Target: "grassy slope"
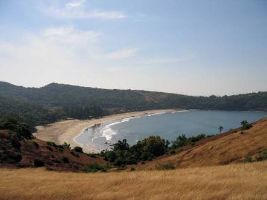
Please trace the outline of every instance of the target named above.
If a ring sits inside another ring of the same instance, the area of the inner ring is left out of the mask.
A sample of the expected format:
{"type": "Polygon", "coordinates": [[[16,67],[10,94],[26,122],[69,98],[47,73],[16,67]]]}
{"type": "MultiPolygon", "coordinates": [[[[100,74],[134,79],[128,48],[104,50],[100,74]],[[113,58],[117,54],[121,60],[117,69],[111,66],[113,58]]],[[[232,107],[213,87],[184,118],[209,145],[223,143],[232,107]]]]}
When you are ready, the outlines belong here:
{"type": "Polygon", "coordinates": [[[193,147],[186,149],[175,155],[171,156],[167,156],[148,163],[144,165],[140,165],[139,168],[144,169],[154,169],[157,165],[165,163],[171,163],[178,167],[191,167],[202,166],[219,165],[242,161],[247,156],[253,156],[257,154],[261,151],[267,148],[267,119],[262,119],[254,124],[252,128],[243,132],[242,135],[240,130],[234,130],[202,141],[197,145],[193,147]]]}
{"type": "Polygon", "coordinates": [[[267,161],[254,163],[244,163],[216,166],[205,166],[208,165],[225,164],[231,161],[238,162],[247,155],[254,155],[262,149],[267,148],[267,120],[261,120],[250,129],[242,134],[238,131],[230,132],[201,142],[196,147],[190,148],[181,152],[176,155],[165,157],[142,166],[147,169],[158,163],[174,162],[178,166],[187,168],[168,171],[144,170],[131,172],[127,171],[90,174],[78,173],[49,171],[42,169],[0,169],[0,199],[22,199],[20,200],[51,199],[63,200],[77,199],[81,200],[86,199],[100,200],[109,199],[151,199],[156,200],[167,199],[203,199],[207,200],[218,199],[267,199],[267,161]]]}
{"type": "Polygon", "coordinates": [[[147,171],[125,172],[116,172],[89,174],[45,171],[44,169],[21,169],[17,170],[5,169],[0,169],[0,199],[7,200],[12,200],[16,199],[25,200],[45,199],[56,200],[64,199],[65,200],[76,199],[83,200],[130,199],[151,199],[155,200],[182,199],[203,199],[207,200],[220,199],[267,199],[267,195],[266,191],[267,185],[267,162],[257,162],[259,163],[239,164],[235,164],[224,166],[220,166],[180,169],[169,171],[147,171]]]}

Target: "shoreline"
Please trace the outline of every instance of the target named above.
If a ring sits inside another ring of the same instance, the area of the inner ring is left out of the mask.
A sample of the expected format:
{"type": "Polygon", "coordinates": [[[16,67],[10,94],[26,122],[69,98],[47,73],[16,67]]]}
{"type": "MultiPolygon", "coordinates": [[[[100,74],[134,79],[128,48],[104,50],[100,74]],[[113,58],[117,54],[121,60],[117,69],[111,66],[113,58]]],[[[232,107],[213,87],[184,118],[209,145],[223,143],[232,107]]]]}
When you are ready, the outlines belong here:
{"type": "Polygon", "coordinates": [[[108,123],[116,121],[120,121],[127,118],[131,118],[142,117],[148,115],[153,115],[166,113],[173,112],[182,111],[183,109],[163,109],[159,110],[151,110],[132,112],[117,114],[109,115],[98,119],[80,120],[73,119],[71,120],[65,120],[57,122],[43,126],[37,126],[37,132],[33,135],[38,139],[45,141],[49,141],[54,142],[57,144],[62,144],[65,142],[69,144],[73,148],[76,146],[81,146],[86,153],[95,153],[99,150],[92,146],[79,144],[76,140],[77,136],[78,137],[83,133],[85,129],[90,128],[98,124],[108,123]]]}

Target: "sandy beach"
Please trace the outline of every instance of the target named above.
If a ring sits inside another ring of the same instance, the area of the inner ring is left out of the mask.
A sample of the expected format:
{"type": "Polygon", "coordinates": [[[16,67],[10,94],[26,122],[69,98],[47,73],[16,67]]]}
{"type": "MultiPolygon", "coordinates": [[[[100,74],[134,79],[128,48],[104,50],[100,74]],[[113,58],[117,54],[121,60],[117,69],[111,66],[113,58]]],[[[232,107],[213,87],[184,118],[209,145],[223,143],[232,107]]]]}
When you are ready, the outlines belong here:
{"type": "MultiPolygon", "coordinates": [[[[33,134],[37,138],[44,141],[49,141],[54,142],[57,144],[62,144],[66,142],[71,145],[72,148],[76,146],[80,146],[79,144],[75,142],[74,138],[78,135],[83,132],[85,128],[91,127],[97,124],[107,123],[120,120],[131,117],[137,117],[154,114],[169,112],[172,112],[176,110],[170,109],[168,110],[152,110],[136,112],[131,112],[125,113],[106,116],[102,118],[97,119],[83,120],[66,120],[57,122],[43,126],[38,126],[37,128],[37,132],[33,134]]],[[[86,146],[87,147],[83,150],[88,153],[92,152],[96,152],[96,148],[95,150],[94,147],[86,146]]]]}

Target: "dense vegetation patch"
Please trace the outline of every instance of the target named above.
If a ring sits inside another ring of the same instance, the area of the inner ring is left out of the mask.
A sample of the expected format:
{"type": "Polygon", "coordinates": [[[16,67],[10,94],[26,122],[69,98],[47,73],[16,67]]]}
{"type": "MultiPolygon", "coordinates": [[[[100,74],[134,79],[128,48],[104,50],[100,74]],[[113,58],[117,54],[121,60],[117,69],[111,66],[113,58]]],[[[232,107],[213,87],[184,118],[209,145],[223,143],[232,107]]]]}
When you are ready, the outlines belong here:
{"type": "Polygon", "coordinates": [[[126,165],[136,164],[139,162],[143,161],[152,160],[152,159],[165,154],[168,150],[168,148],[169,142],[163,139],[162,139],[158,136],[151,136],[149,137],[137,142],[138,143],[132,146],[128,144],[126,139],[119,141],[116,143],[112,145],[112,149],[110,150],[102,151],[101,154],[105,159],[106,160],[110,162],[116,166],[122,167],[126,165]]]}
{"type": "Polygon", "coordinates": [[[25,123],[22,122],[17,119],[13,118],[4,118],[0,119],[0,131],[1,129],[3,130],[5,129],[11,131],[15,133],[19,139],[32,139],[32,132],[34,129],[34,128],[25,123]]]}
{"type": "Polygon", "coordinates": [[[172,108],[195,109],[224,110],[263,110],[267,111],[267,92],[262,92],[240,95],[218,97],[213,95],[209,97],[198,97],[158,92],[141,91],[133,90],[110,90],[94,88],[66,85],[53,83],[41,88],[26,88],[13,85],[8,83],[0,82],[0,118],[13,117],[21,117],[23,121],[32,126],[42,124],[50,123],[62,119],[73,118],[80,119],[97,118],[106,115],[116,113],[132,111],[137,111],[153,109],[167,109],[172,108]]]}

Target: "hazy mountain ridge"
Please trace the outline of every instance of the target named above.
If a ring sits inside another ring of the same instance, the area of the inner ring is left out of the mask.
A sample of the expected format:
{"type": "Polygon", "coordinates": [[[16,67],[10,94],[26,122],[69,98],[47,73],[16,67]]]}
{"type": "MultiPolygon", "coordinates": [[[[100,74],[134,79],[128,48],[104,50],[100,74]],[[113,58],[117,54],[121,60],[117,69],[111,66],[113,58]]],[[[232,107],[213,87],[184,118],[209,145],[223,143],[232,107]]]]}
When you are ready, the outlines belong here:
{"type": "Polygon", "coordinates": [[[45,123],[69,117],[82,119],[90,116],[97,117],[104,115],[121,112],[155,109],[180,108],[185,109],[199,109],[222,110],[254,110],[267,111],[267,92],[262,92],[238,95],[218,97],[214,96],[206,97],[199,97],[176,94],[138,90],[98,89],[99,88],[84,87],[62,84],[52,83],[40,88],[28,88],[14,85],[4,82],[0,82],[0,112],[1,116],[18,115],[23,118],[30,118],[33,123],[45,123]]]}

